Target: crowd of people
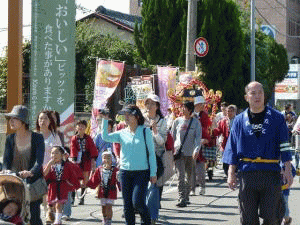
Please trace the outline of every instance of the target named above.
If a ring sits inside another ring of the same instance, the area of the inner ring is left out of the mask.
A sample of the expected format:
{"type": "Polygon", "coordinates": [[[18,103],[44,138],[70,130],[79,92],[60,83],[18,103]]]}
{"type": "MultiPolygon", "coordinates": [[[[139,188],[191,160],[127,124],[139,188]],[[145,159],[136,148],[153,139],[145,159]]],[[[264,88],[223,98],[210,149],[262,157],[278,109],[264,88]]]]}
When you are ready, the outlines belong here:
{"type": "MultiPolygon", "coordinates": [[[[134,225],[136,212],[141,215],[141,225],[157,224],[164,184],[176,173],[178,180],[178,198],[177,207],[185,207],[190,204],[189,197],[196,194],[205,195],[206,170],[207,164],[206,152],[216,149],[222,153],[224,174],[231,189],[236,189],[239,176],[239,198],[241,217],[241,224],[259,224],[259,217],[263,218],[265,224],[280,224],[283,219],[285,224],[291,224],[288,207],[288,197],[289,188],[293,181],[293,170],[290,143],[294,134],[300,132],[300,119],[296,120],[296,115],[289,106],[282,114],[265,105],[263,87],[259,82],[252,82],[245,87],[245,98],[250,107],[237,116],[237,106],[223,102],[219,113],[213,118],[208,115],[204,96],[196,96],[193,102],[183,102],[181,115],[176,117],[173,113],[172,107],[168,109],[168,114],[164,117],[160,109],[160,98],[152,93],[145,100],[145,110],[141,109],[135,105],[127,105],[117,114],[124,119],[117,124],[101,109],[98,114],[99,128],[94,140],[86,131],[87,123],[84,119],[76,122],[75,134],[69,143],[65,143],[64,135],[59,131],[60,117],[56,111],[42,111],[38,114],[35,131],[29,130],[29,111],[25,106],[19,105],[15,106],[10,113],[5,114],[14,133],[7,136],[3,161],[3,168],[14,172],[31,184],[44,177],[48,186],[48,191],[38,199],[30,202],[31,224],[42,224],[40,206],[46,215],[46,223],[57,225],[70,218],[76,190],[81,189],[79,205],[84,205],[84,198],[87,188],[97,189],[97,196],[100,200],[104,225],[112,224],[114,202],[117,198],[118,192],[122,192],[125,224],[134,225]],[[151,198],[146,196],[151,191],[151,198]],[[286,191],[282,193],[282,185],[286,191]],[[199,185],[199,192],[195,191],[199,185]]],[[[20,209],[17,203],[9,201],[4,204],[20,209]]],[[[0,213],[1,218],[7,219],[3,214],[5,210],[0,213]]],[[[300,142],[296,138],[295,145],[299,144],[300,150],[300,142]]]]}

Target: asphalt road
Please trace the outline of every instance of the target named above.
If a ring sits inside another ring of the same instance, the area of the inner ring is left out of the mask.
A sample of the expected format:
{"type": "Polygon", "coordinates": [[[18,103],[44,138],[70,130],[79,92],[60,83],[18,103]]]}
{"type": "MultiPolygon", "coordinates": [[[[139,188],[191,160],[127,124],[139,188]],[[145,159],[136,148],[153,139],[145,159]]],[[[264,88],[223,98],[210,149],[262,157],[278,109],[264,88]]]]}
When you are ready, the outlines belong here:
{"type": "MultiPolygon", "coordinates": [[[[159,219],[157,224],[176,225],[174,224],[191,225],[215,225],[220,224],[228,225],[239,224],[239,214],[237,198],[237,191],[232,191],[227,188],[226,180],[223,177],[223,172],[220,170],[215,170],[215,174],[212,182],[207,182],[206,194],[203,196],[198,195],[190,197],[191,204],[184,208],[178,208],[175,206],[177,202],[177,197],[176,178],[165,185],[163,194],[162,207],[160,214],[159,219]]],[[[81,224],[86,225],[92,225],[101,224],[101,207],[97,198],[96,200],[94,190],[89,189],[85,201],[85,205],[81,206],[78,205],[78,200],[76,200],[75,205],[72,209],[72,217],[70,221],[64,221],[63,224],[72,225],[77,225],[81,224]]],[[[299,177],[296,177],[290,195],[290,212],[293,219],[293,224],[300,224],[300,214],[298,213],[300,206],[300,188],[299,177]]],[[[125,224],[125,220],[122,217],[123,211],[121,195],[121,193],[113,208],[113,224],[125,224]]],[[[140,219],[138,215],[136,221],[140,225],[140,219]]]]}

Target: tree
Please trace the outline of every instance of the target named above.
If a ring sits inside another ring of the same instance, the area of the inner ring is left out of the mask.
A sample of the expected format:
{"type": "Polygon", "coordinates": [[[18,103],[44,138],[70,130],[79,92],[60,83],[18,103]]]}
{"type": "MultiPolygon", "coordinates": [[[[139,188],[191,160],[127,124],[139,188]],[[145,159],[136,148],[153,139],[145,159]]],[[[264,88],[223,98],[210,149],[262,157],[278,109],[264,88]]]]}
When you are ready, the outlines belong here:
{"type": "MultiPolygon", "coordinates": [[[[118,37],[114,37],[110,35],[103,35],[100,31],[95,29],[91,23],[85,22],[78,22],[76,28],[76,37],[75,41],[76,51],[76,78],[75,76],[76,93],[86,96],[87,102],[92,102],[93,96],[95,74],[96,66],[96,62],[97,58],[113,59],[114,60],[125,61],[127,65],[139,64],[143,64],[143,61],[139,55],[138,55],[136,47],[131,44],[124,41],[121,41],[118,37]]],[[[91,107],[89,106],[87,110],[91,107]]]]}
{"type": "MultiPolygon", "coordinates": [[[[7,51],[6,51],[4,56],[0,58],[0,109],[4,110],[5,108],[6,110],[7,102],[7,84],[8,64],[7,51]]],[[[25,42],[24,42],[22,47],[23,65],[23,73],[29,74],[30,52],[31,43],[27,41],[25,42]]],[[[23,78],[22,92],[24,97],[24,94],[29,92],[29,83],[24,81],[26,80],[24,79],[23,78]]]]}
{"type": "MultiPolygon", "coordinates": [[[[198,35],[207,38],[209,45],[209,52],[207,56],[197,60],[199,68],[204,72],[205,76],[200,78],[205,82],[209,88],[221,90],[223,93],[223,100],[241,107],[245,107],[246,103],[243,98],[244,94],[244,87],[250,80],[250,11],[249,3],[246,2],[242,9],[232,0],[199,0],[197,4],[197,27],[198,35]]],[[[143,20],[142,26],[136,24],[135,33],[135,39],[139,53],[149,64],[171,64],[177,66],[184,66],[185,62],[186,44],[187,16],[187,1],[183,0],[167,0],[163,1],[155,0],[144,0],[142,12],[143,20]]],[[[257,80],[263,83],[266,88],[266,95],[268,99],[271,96],[275,83],[283,79],[288,70],[288,64],[286,52],[284,47],[257,30],[256,35],[256,74],[257,80]]],[[[258,19],[257,24],[261,23],[258,19]]]]}
{"type": "Polygon", "coordinates": [[[139,52],[141,56],[148,64],[173,65],[179,65],[179,61],[182,45],[182,34],[183,30],[181,24],[186,12],[187,4],[186,0],[145,0],[143,3],[143,7],[141,12],[143,19],[142,25],[136,23],[135,30],[135,41],[139,52]]]}
{"type": "Polygon", "coordinates": [[[231,103],[238,104],[237,97],[240,93],[239,89],[237,87],[243,86],[242,73],[242,65],[244,50],[243,41],[244,37],[239,17],[240,13],[236,4],[230,0],[211,0],[202,2],[203,12],[203,22],[198,36],[201,36],[206,38],[209,44],[209,51],[206,57],[196,59],[197,60],[199,67],[206,75],[202,78],[207,85],[209,89],[221,90],[223,93],[223,100],[231,103]]]}
{"type": "MultiPolygon", "coordinates": [[[[78,22],[76,28],[75,48],[76,54],[76,65],[75,84],[76,94],[81,94],[86,97],[87,102],[92,102],[94,86],[94,82],[96,66],[96,58],[103,58],[124,61],[129,65],[138,64],[144,64],[144,62],[139,55],[135,46],[119,39],[119,38],[108,35],[104,35],[99,31],[94,29],[94,28],[91,24],[84,22],[78,22]]],[[[3,110],[6,106],[7,72],[7,56],[0,58],[0,103],[3,110]]],[[[30,66],[31,42],[25,42],[23,46],[23,73],[29,74],[30,66]]],[[[29,83],[23,83],[23,93],[29,93],[29,83]]]]}
{"type": "Polygon", "coordinates": [[[7,102],[6,104],[7,88],[7,65],[8,67],[7,61],[7,57],[1,57],[0,60],[0,105],[2,110],[4,110],[6,108],[7,102]]]}

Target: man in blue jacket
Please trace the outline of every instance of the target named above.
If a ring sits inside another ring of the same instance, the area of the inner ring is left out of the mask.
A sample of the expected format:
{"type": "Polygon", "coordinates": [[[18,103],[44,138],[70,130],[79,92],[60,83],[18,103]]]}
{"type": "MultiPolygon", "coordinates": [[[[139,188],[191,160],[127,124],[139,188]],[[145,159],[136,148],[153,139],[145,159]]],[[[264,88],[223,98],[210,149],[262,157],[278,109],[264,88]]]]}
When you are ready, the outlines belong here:
{"type": "Polygon", "coordinates": [[[263,85],[258,82],[250,82],[245,89],[245,99],[250,107],[240,114],[235,118],[225,150],[223,158],[223,162],[229,164],[228,181],[230,189],[235,189],[237,184],[237,180],[235,171],[238,166],[240,183],[239,194],[239,201],[241,217],[241,224],[254,225],[259,224],[259,217],[263,218],[265,224],[280,225],[283,217],[284,210],[281,191],[280,174],[280,159],[286,168],[283,175],[289,187],[293,182],[293,177],[291,171],[291,150],[288,137],[288,130],[283,115],[279,112],[265,105],[263,85]]]}

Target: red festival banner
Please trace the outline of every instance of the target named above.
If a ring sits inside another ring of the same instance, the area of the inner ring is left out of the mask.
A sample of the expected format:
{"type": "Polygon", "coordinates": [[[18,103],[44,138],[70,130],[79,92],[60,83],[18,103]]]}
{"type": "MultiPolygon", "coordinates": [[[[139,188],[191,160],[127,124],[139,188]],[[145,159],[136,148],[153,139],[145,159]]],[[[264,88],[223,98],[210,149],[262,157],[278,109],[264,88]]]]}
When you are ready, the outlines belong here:
{"type": "Polygon", "coordinates": [[[119,83],[122,77],[124,69],[124,62],[117,62],[104,60],[100,60],[97,62],[97,66],[95,80],[93,106],[91,124],[91,134],[93,138],[97,130],[98,126],[97,117],[99,109],[104,109],[110,96],[115,92],[115,90],[119,83]]]}
{"type": "Polygon", "coordinates": [[[176,81],[176,74],[178,70],[178,68],[176,67],[167,67],[157,66],[158,84],[160,101],[161,109],[161,111],[164,116],[167,115],[167,110],[170,104],[170,100],[168,98],[168,92],[173,91],[175,91],[176,81]]]}

